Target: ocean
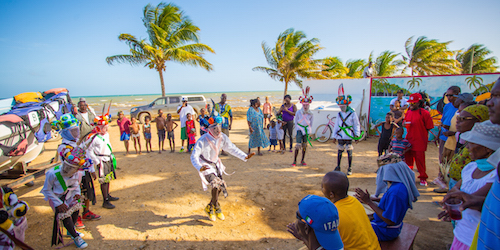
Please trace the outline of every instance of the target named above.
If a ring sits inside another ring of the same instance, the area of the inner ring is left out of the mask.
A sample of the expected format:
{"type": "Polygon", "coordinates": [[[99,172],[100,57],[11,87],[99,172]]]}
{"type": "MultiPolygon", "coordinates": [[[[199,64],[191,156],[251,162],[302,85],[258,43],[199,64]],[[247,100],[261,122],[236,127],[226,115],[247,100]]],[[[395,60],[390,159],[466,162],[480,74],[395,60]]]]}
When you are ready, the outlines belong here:
{"type": "MultiPolygon", "coordinates": [[[[111,102],[110,114],[114,116],[120,111],[123,111],[125,115],[129,115],[131,108],[138,106],[146,105],[161,97],[161,94],[150,94],[146,95],[119,95],[97,96],[71,96],[72,100],[76,105],[81,97],[85,98],[88,105],[94,109],[99,116],[105,103],[107,105],[111,102]]],[[[261,103],[265,103],[265,97],[268,96],[271,103],[281,103],[283,98],[283,91],[259,91],[251,92],[225,92],[227,95],[227,103],[234,107],[248,107],[250,104],[250,100],[255,98],[260,97],[261,103]]],[[[210,93],[188,93],[166,94],[169,95],[204,95],[208,103],[211,103],[211,99],[219,103],[222,92],[212,92],[210,93]]],[[[292,96],[292,100],[297,100],[301,93],[301,91],[287,91],[292,96]]]]}

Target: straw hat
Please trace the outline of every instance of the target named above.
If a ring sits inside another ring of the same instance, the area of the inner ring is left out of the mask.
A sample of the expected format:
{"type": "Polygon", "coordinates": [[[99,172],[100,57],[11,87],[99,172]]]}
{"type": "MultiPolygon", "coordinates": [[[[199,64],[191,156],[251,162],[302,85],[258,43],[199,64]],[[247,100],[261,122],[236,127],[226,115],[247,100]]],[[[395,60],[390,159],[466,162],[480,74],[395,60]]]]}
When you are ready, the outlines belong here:
{"type": "Polygon", "coordinates": [[[497,150],[500,146],[500,125],[494,124],[489,120],[484,122],[475,124],[471,131],[464,132],[460,137],[464,140],[486,147],[493,150],[497,150]]]}

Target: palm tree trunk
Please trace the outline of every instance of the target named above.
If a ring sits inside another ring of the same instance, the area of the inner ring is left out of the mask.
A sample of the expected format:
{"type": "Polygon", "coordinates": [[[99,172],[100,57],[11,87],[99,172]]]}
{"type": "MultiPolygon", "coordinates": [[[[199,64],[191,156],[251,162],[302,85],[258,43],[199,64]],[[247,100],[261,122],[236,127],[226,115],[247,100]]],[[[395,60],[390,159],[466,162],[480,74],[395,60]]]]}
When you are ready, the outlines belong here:
{"type": "Polygon", "coordinates": [[[157,70],[159,73],[161,84],[162,97],[165,97],[166,93],[165,95],[165,88],[163,76],[162,69],[157,69],[157,70]]]}
{"type": "Polygon", "coordinates": [[[288,85],[288,81],[285,81],[285,85],[284,94],[283,96],[287,95],[288,85]]]}

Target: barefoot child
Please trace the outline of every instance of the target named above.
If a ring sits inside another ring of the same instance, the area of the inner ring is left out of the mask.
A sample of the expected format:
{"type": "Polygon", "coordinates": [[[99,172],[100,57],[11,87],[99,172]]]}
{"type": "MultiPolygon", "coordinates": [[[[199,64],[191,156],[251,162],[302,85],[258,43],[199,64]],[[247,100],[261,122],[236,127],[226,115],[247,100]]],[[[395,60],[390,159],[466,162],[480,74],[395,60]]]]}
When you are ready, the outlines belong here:
{"type": "Polygon", "coordinates": [[[126,155],[130,154],[129,153],[129,147],[130,133],[130,129],[129,127],[131,123],[130,120],[127,119],[122,111],[119,111],[118,114],[119,118],[117,121],[120,131],[120,141],[123,141],[126,149],[126,155]]]}
{"type": "Polygon", "coordinates": [[[140,128],[135,117],[133,117],[132,120],[130,127],[131,138],[132,138],[134,142],[134,147],[137,155],[138,154],[142,154],[142,150],[140,140],[140,128]],[[137,143],[139,146],[139,151],[137,151],[137,143]]]}
{"type": "Polygon", "coordinates": [[[165,151],[164,148],[165,133],[166,125],[166,121],[163,115],[163,112],[160,108],[158,111],[158,115],[155,120],[157,128],[157,131],[159,139],[159,154],[161,154],[161,151],[165,151]]]}
{"type": "Polygon", "coordinates": [[[171,153],[175,151],[175,144],[174,131],[178,126],[178,124],[172,120],[172,117],[170,113],[169,115],[168,113],[166,122],[167,134],[168,132],[167,137],[169,141],[171,152],[171,153]],[[175,124],[175,128],[174,126],[175,124]]]}
{"type": "Polygon", "coordinates": [[[188,139],[188,153],[191,153],[193,147],[196,142],[195,135],[196,137],[196,127],[194,121],[193,119],[192,121],[192,115],[188,113],[187,116],[186,127],[186,131],[188,139]]]}
{"type": "Polygon", "coordinates": [[[152,152],[151,141],[151,129],[150,118],[151,117],[147,116],[145,118],[145,124],[143,124],[143,133],[144,135],[147,153],[152,152]],[[149,145],[149,149],[148,147],[149,145]]]}
{"type": "MultiPolygon", "coordinates": [[[[282,154],[286,153],[285,152],[284,137],[284,132],[283,125],[287,124],[279,118],[276,122],[277,139],[279,144],[280,150],[278,151],[282,154]]],[[[281,116],[280,117],[281,119],[281,116]]]]}

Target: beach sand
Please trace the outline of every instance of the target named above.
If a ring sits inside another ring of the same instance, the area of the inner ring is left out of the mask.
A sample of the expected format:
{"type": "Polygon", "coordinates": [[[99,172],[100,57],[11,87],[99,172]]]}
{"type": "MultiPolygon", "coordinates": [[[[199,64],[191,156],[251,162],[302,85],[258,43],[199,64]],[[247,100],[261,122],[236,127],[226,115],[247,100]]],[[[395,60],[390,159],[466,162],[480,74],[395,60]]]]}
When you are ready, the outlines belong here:
{"type": "MultiPolygon", "coordinates": [[[[221,156],[222,160],[231,176],[225,176],[228,186],[229,197],[220,201],[227,220],[210,222],[202,210],[210,200],[210,194],[202,190],[199,175],[190,162],[188,153],[180,153],[180,129],[175,130],[177,153],[164,152],[125,156],[123,143],[119,141],[119,131],[115,121],[110,127],[110,136],[118,164],[117,179],[111,183],[111,194],[121,199],[112,203],[117,206],[112,211],[102,208],[102,197],[96,180],[97,205],[91,207],[92,211],[103,217],[97,221],[84,221],[86,228],[79,231],[85,233],[84,239],[89,245],[88,249],[296,249],[304,245],[286,231],[286,224],[294,221],[298,202],[307,194],[322,195],[320,185],[323,174],[334,169],[336,160],[336,147],[331,143],[312,142],[314,147],[309,149],[306,159],[308,166],[291,167],[293,153],[288,152],[282,155],[263,150],[264,156],[255,156],[245,163],[231,156],[221,156]]],[[[436,215],[442,210],[432,201],[440,201],[443,196],[432,192],[433,187],[418,186],[421,195],[413,210],[409,210],[405,218],[406,222],[420,227],[415,243],[415,249],[445,249],[446,244],[452,244],[452,224],[439,221],[436,215]]],[[[27,215],[29,226],[26,232],[26,243],[37,249],[52,249],[50,245],[53,219],[51,208],[40,193],[44,181],[43,177],[36,180],[33,187],[24,186],[15,190],[22,200],[28,201],[31,208],[27,215]]],[[[351,191],[358,187],[375,192],[377,146],[378,138],[370,138],[355,145],[353,166],[354,174],[349,177],[351,191]]],[[[247,151],[248,129],[244,117],[246,110],[236,111],[230,138],[242,151],[247,151]]],[[[428,175],[433,178],[437,175],[438,149],[430,143],[427,153],[428,175]]],[[[54,156],[58,142],[46,143],[45,151],[33,164],[47,161],[54,156]]],[[[153,149],[158,150],[156,131],[153,131],[153,149]]],[[[342,165],[345,172],[347,160],[345,155],[342,165]]],[[[130,149],[134,151],[132,142],[130,149]]],[[[67,248],[74,249],[74,245],[67,248]]]]}

